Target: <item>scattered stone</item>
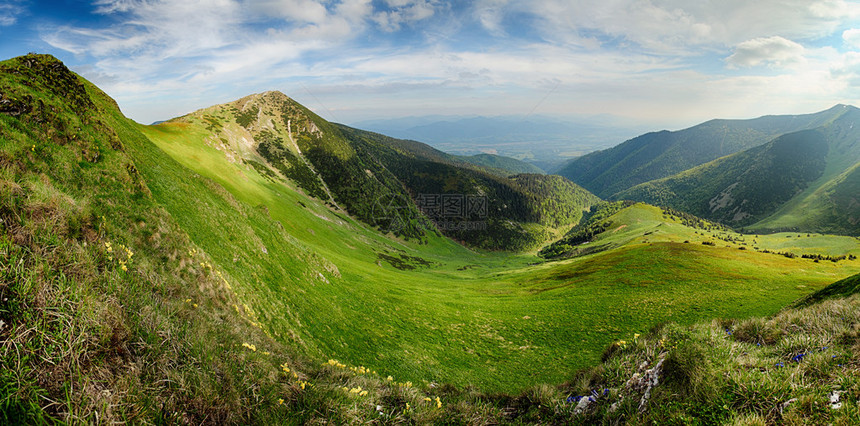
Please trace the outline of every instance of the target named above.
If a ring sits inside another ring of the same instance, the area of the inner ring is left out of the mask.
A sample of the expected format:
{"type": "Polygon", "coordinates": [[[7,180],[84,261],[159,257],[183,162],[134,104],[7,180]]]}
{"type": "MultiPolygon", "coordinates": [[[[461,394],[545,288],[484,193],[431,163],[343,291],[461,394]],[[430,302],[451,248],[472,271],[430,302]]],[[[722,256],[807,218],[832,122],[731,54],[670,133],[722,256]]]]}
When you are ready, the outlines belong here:
{"type": "Polygon", "coordinates": [[[830,408],[836,410],[834,409],[838,409],[842,407],[842,402],[840,402],[840,395],[846,391],[833,391],[830,396],[830,408]]]}

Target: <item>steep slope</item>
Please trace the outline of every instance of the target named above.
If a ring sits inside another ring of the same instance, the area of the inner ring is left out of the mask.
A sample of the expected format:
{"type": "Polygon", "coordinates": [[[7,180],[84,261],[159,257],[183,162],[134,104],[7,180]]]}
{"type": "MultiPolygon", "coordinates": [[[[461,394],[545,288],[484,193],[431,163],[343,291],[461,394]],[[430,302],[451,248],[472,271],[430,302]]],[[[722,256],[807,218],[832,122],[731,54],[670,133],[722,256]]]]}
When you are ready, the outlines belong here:
{"type": "Polygon", "coordinates": [[[609,198],[620,192],[638,184],[669,176],[733,153],[763,144],[782,134],[820,127],[857,108],[838,104],[830,109],[815,114],[778,116],[768,116],[747,120],[712,120],[690,128],[674,132],[664,131],[645,134],[609,149],[588,154],[572,161],[558,173],[579,184],[602,198],[609,198]]]}
{"type": "MultiPolygon", "coordinates": [[[[235,293],[235,279],[195,245],[169,212],[159,205],[138,166],[134,146],[149,143],[106,95],[48,55],[29,55],[0,63],[0,253],[0,424],[30,424],[124,422],[261,423],[277,421],[276,412],[259,409],[291,394],[289,380],[270,376],[280,363],[303,365],[293,354],[259,329],[253,312],[240,307],[245,301],[235,293]],[[264,360],[242,346],[243,341],[266,347],[274,356],[264,360]]],[[[188,204],[193,208],[229,204],[230,196],[211,196],[205,180],[189,177],[184,184],[198,193],[188,204]]],[[[176,164],[167,155],[152,152],[165,170],[176,164]]]]}
{"type": "Polygon", "coordinates": [[[395,139],[327,122],[279,92],[267,92],[196,112],[161,125],[165,130],[188,124],[205,136],[206,143],[228,155],[231,161],[250,164],[273,179],[288,178],[310,195],[327,202],[377,229],[410,239],[426,240],[427,234],[439,232],[474,246],[492,249],[523,250],[533,248],[551,238],[557,228],[573,225],[597,198],[569,182],[562,184],[555,178],[541,178],[556,185],[524,186],[506,177],[508,173],[468,163],[418,142],[395,139]]]}
{"type": "Polygon", "coordinates": [[[425,239],[427,230],[422,216],[415,206],[406,203],[398,208],[395,217],[380,211],[380,201],[407,197],[401,185],[395,177],[377,162],[360,152],[344,138],[338,127],[330,124],[280,92],[267,92],[246,97],[231,103],[211,107],[162,124],[167,127],[192,124],[197,131],[206,132],[206,143],[226,153],[233,162],[248,162],[273,176],[277,173],[292,180],[308,194],[342,208],[364,222],[384,228],[406,238],[425,239]],[[274,169],[266,172],[266,163],[274,169]]]}
{"type": "Polygon", "coordinates": [[[767,144],[717,160],[670,177],[639,185],[618,194],[619,198],[629,199],[667,206],[706,218],[738,226],[754,223],[770,214],[823,174],[828,145],[824,134],[814,129],[784,135],[767,144]]]}
{"type": "Polygon", "coordinates": [[[667,178],[657,180],[639,185],[617,194],[618,198],[637,200],[667,206],[734,226],[744,226],[756,231],[796,230],[808,232],[826,232],[859,235],[860,206],[857,202],[858,174],[857,169],[860,164],[860,130],[854,130],[854,122],[860,123],[860,110],[848,106],[841,116],[826,125],[815,129],[786,134],[764,145],[725,157],[667,178]]]}
{"type": "Polygon", "coordinates": [[[418,142],[400,140],[344,126],[343,131],[351,141],[383,164],[402,181],[415,202],[429,218],[446,234],[458,240],[483,248],[514,250],[534,248],[550,239],[558,229],[577,223],[585,211],[600,199],[561,176],[531,175],[499,176],[477,167],[466,165],[418,142]],[[462,199],[466,212],[451,214],[446,213],[444,205],[446,199],[462,199]],[[472,199],[481,210],[473,212],[468,211],[472,199]]]}

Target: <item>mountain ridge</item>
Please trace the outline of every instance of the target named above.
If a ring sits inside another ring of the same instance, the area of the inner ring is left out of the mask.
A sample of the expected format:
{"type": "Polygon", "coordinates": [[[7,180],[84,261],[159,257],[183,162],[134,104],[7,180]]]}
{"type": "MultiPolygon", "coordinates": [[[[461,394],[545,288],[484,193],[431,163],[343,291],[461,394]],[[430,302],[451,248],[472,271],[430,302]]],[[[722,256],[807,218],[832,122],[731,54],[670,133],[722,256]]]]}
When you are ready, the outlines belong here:
{"type": "Polygon", "coordinates": [[[854,172],[860,163],[860,132],[854,131],[854,122],[860,123],[860,109],[839,105],[840,114],[820,127],[784,134],[762,145],[729,155],[665,178],[643,183],[616,194],[613,198],[624,198],[664,205],[733,226],[741,226],[760,232],[772,232],[782,230],[794,230],[804,232],[829,232],[858,235],[857,219],[860,214],[852,187],[856,189],[858,177],[854,172]]]}
{"type": "Polygon", "coordinates": [[[839,104],[831,108],[816,113],[797,115],[768,115],[752,119],[738,120],[714,119],[683,130],[651,132],[626,141],[612,148],[588,154],[571,161],[559,173],[603,198],[611,198],[616,194],[635,185],[666,177],[730,154],[763,144],[782,134],[805,129],[819,127],[856,108],[839,104]]]}

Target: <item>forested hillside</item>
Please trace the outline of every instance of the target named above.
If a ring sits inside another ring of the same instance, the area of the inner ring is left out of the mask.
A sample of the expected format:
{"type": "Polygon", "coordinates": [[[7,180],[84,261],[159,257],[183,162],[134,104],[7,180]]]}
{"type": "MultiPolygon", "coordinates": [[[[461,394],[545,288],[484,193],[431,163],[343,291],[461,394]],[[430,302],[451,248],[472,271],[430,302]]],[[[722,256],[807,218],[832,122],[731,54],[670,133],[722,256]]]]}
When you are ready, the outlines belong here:
{"type": "Polygon", "coordinates": [[[602,198],[618,198],[616,194],[638,184],[670,176],[727,155],[766,143],[783,134],[819,127],[856,108],[843,105],[839,105],[816,114],[776,116],[767,116],[749,120],[712,120],[690,128],[674,132],[666,131],[648,133],[620,144],[612,148],[591,153],[572,161],[558,173],[568,178],[602,198]]]}

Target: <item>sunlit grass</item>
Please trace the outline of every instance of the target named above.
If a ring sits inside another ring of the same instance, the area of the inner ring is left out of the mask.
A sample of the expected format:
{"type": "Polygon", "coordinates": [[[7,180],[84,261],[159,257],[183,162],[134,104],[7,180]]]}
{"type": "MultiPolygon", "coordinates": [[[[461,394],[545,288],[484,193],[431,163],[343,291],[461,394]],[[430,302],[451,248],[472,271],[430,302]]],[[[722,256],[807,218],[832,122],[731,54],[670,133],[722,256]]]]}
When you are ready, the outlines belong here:
{"type": "MultiPolygon", "coordinates": [[[[489,390],[516,391],[538,383],[558,383],[575,370],[596,362],[605,345],[668,320],[688,324],[704,318],[725,317],[739,318],[776,312],[786,304],[860,268],[860,263],[821,264],[769,254],[755,253],[751,245],[720,240],[716,234],[690,228],[668,218],[658,208],[642,205],[623,211],[611,219],[615,225],[591,244],[609,244],[617,249],[558,263],[532,265],[537,259],[530,255],[471,251],[434,236],[426,246],[392,240],[298,192],[288,183],[266,180],[248,165],[227,161],[227,155],[205,144],[203,130],[176,131],[168,124],[140,129],[178,162],[226,187],[232,196],[250,206],[265,206],[269,217],[284,229],[267,236],[257,232],[243,239],[212,228],[207,221],[184,225],[194,239],[213,241],[206,252],[217,253],[228,240],[261,271],[268,271],[268,278],[244,289],[263,321],[279,337],[294,335],[307,355],[325,359],[333,357],[414,381],[441,381],[462,386],[473,384],[489,390]],[[300,249],[319,255],[321,265],[334,265],[339,277],[320,268],[328,283],[306,273],[276,272],[300,249]],[[432,266],[403,272],[380,260],[377,253],[401,253],[426,259],[432,266]],[[243,241],[258,238],[266,246],[281,245],[265,254],[257,249],[241,249],[243,241]],[[701,241],[717,241],[719,245],[705,248],[701,241]],[[289,246],[268,238],[287,238],[289,246]]],[[[185,207],[185,197],[161,197],[168,209],[185,207]]],[[[860,244],[845,244],[832,250],[857,251],[860,244]]],[[[152,180],[169,178],[161,173],[150,176],[152,180]]],[[[233,269],[235,276],[248,275],[244,270],[233,269]]],[[[265,229],[271,222],[264,222],[255,229],[265,229]]],[[[230,270],[231,258],[222,259],[230,270]]],[[[261,278],[250,275],[251,283],[261,278]]]]}

